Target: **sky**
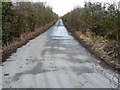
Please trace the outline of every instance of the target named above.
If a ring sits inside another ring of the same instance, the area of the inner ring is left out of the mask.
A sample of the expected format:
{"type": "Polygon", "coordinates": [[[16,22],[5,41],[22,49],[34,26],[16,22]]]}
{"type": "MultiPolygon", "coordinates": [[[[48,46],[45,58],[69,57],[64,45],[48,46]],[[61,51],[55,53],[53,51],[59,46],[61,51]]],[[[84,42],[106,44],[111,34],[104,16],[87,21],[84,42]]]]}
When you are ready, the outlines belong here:
{"type": "Polygon", "coordinates": [[[95,2],[105,2],[109,3],[116,2],[120,1],[120,0],[33,0],[35,1],[39,1],[48,3],[46,4],[50,6],[51,6],[53,10],[53,12],[57,13],[59,16],[62,16],[68,12],[74,9],[74,8],[80,6],[78,7],[83,7],[84,6],[84,2],[88,1],[95,2]]]}
{"type": "Polygon", "coordinates": [[[46,2],[46,4],[52,7],[53,11],[54,12],[60,16],[62,16],[67,13],[74,9],[74,8],[80,6],[78,7],[83,7],[84,6],[84,2],[88,1],[86,2],[90,1],[91,2],[108,2],[106,3],[116,2],[120,1],[120,0],[31,0],[29,1],[38,2],[46,2]]]}
{"type": "Polygon", "coordinates": [[[60,16],[64,15],[65,14],[73,9],[74,9],[74,7],[78,6],[83,7],[84,6],[83,2],[84,4],[84,0],[39,0],[43,2],[45,2],[43,1],[47,2],[48,5],[52,7],[53,11],[54,12],[58,14],[60,16]]]}

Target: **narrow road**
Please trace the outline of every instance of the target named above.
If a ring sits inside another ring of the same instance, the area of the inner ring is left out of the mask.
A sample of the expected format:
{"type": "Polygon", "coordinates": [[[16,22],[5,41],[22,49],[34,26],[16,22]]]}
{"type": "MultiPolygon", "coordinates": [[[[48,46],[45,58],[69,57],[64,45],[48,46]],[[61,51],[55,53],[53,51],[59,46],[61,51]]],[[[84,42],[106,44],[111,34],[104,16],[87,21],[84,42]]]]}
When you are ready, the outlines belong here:
{"type": "Polygon", "coordinates": [[[68,33],[64,25],[63,24],[62,20],[58,20],[54,26],[52,27],[47,31],[34,39],[29,41],[27,44],[17,50],[17,52],[11,55],[9,59],[7,59],[7,61],[2,64],[2,85],[3,88],[116,88],[118,83],[118,78],[117,80],[118,74],[111,70],[99,60],[97,59],[92,55],[68,33]]]}

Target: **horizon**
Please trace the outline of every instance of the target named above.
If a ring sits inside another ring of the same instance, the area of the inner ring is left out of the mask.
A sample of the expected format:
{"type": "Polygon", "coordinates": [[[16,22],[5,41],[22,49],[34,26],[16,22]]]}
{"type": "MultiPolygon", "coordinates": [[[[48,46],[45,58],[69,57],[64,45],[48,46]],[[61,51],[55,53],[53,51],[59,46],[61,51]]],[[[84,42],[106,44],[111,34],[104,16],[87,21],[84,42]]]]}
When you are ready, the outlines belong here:
{"type": "Polygon", "coordinates": [[[62,16],[73,10],[74,8],[79,7],[84,7],[84,3],[87,2],[93,2],[108,3],[112,3],[110,4],[115,3],[116,3],[120,2],[120,0],[68,0],[70,1],[66,0],[12,0],[13,2],[17,2],[15,1],[20,2],[22,1],[27,2],[41,2],[46,3],[46,6],[50,6],[51,7],[53,12],[57,14],[58,16],[62,16]]]}
{"type": "Polygon", "coordinates": [[[50,6],[51,7],[52,7],[53,12],[54,12],[60,16],[62,16],[73,10],[74,8],[79,7],[84,7],[84,3],[87,2],[95,2],[108,3],[116,3],[120,1],[120,0],[68,0],[70,1],[64,0],[34,0],[35,2],[39,1],[43,2],[47,2],[45,3],[50,6]]]}

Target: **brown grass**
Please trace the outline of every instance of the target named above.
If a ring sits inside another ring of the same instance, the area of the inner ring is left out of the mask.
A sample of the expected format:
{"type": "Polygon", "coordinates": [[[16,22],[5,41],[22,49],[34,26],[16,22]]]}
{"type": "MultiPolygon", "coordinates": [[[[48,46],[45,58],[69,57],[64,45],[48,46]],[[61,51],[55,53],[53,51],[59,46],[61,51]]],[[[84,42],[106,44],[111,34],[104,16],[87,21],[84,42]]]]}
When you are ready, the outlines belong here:
{"type": "Polygon", "coordinates": [[[17,48],[19,48],[24,45],[28,42],[29,42],[29,40],[33,39],[39,35],[47,30],[49,29],[47,28],[50,28],[56,21],[53,22],[48,24],[43,27],[37,28],[36,28],[34,32],[27,33],[21,34],[21,37],[20,38],[16,38],[14,41],[10,42],[10,44],[8,46],[4,47],[1,48],[3,49],[0,49],[0,59],[1,63],[5,61],[9,56],[17,50],[17,48]]]}
{"type": "Polygon", "coordinates": [[[117,50],[117,48],[115,46],[117,42],[108,40],[109,39],[104,39],[104,38],[100,36],[96,36],[92,34],[90,33],[92,32],[86,31],[88,32],[84,34],[82,33],[80,32],[82,31],[76,31],[74,34],[74,35],[78,41],[82,43],[83,45],[87,47],[87,49],[88,49],[93,53],[96,55],[102,60],[106,63],[111,66],[115,69],[119,71],[120,71],[120,63],[118,63],[118,60],[117,55],[118,55],[115,50],[117,50]]]}

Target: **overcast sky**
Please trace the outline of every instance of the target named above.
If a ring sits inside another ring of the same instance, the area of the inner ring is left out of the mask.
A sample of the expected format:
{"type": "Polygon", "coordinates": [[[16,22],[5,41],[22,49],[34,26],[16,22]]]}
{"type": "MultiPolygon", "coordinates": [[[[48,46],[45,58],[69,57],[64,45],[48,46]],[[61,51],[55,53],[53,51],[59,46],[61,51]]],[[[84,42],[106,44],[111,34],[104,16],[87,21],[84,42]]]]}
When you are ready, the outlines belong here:
{"type": "Polygon", "coordinates": [[[112,2],[116,2],[120,1],[120,0],[33,0],[35,1],[39,1],[46,2],[48,5],[52,7],[54,12],[58,14],[60,16],[64,15],[65,14],[73,9],[77,6],[83,7],[84,6],[84,2],[86,1],[97,2],[107,2],[111,3],[112,2]]]}
{"type": "MultiPolygon", "coordinates": [[[[31,0],[29,1],[40,2],[38,1],[42,2],[46,2],[47,4],[48,5],[52,7],[53,11],[59,15],[60,16],[64,15],[65,14],[73,9],[78,6],[83,7],[84,6],[84,2],[86,1],[89,2],[87,1],[96,2],[106,2],[111,3],[112,2],[116,2],[120,1],[120,0],[31,0]]],[[[18,1],[20,0],[16,0],[18,1]]],[[[26,1],[28,0],[24,0],[26,1]]]]}

